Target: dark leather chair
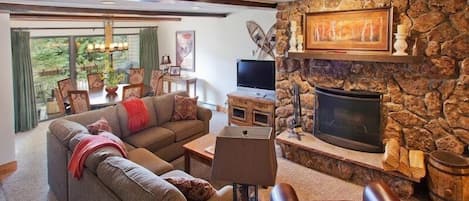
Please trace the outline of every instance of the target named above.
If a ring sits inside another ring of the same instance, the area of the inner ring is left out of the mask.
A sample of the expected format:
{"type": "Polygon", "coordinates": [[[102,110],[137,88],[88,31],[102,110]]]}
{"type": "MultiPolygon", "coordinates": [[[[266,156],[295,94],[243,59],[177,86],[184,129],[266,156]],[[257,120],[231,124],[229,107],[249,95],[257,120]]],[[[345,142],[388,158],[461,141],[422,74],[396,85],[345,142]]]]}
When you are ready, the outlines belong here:
{"type": "Polygon", "coordinates": [[[400,200],[391,190],[387,184],[381,181],[374,181],[376,182],[372,182],[365,186],[365,188],[363,194],[363,201],[398,201],[400,200]]]}
{"type": "MultiPolygon", "coordinates": [[[[398,201],[400,200],[391,190],[388,185],[381,181],[372,182],[365,186],[363,194],[363,201],[398,201]]],[[[275,185],[271,192],[271,201],[299,201],[295,191],[291,185],[284,183],[279,184],[275,185]]]]}
{"type": "Polygon", "coordinates": [[[298,198],[295,191],[291,185],[285,183],[281,183],[274,186],[271,192],[271,201],[298,201],[298,198]]]}

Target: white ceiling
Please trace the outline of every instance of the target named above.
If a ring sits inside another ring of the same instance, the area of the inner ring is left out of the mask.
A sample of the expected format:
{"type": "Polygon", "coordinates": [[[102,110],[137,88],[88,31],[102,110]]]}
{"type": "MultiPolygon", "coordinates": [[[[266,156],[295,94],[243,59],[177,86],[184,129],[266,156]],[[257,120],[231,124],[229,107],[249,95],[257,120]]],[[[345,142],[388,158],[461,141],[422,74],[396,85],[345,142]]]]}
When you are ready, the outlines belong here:
{"type": "MultiPolygon", "coordinates": [[[[91,8],[116,9],[134,10],[151,11],[163,11],[186,12],[195,12],[218,13],[231,13],[246,9],[270,9],[268,8],[258,8],[250,7],[208,3],[171,0],[66,0],[68,1],[60,0],[0,0],[0,3],[11,3],[33,5],[68,7],[91,8]],[[103,1],[111,1],[115,4],[104,4],[103,1]]],[[[259,2],[274,3],[292,1],[290,0],[260,0],[254,1],[255,2],[259,2]]]]}

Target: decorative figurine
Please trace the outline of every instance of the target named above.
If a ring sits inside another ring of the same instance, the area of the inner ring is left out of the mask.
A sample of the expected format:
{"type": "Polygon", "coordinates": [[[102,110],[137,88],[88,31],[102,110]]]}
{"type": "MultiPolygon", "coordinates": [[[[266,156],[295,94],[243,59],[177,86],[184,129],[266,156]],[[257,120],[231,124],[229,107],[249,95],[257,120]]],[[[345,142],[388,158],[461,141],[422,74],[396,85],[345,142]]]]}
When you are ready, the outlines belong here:
{"type": "Polygon", "coordinates": [[[290,39],[289,43],[290,47],[289,51],[294,52],[298,51],[297,50],[296,45],[296,29],[297,29],[296,25],[296,21],[290,21],[290,30],[291,34],[290,35],[290,39]]]}
{"type": "Polygon", "coordinates": [[[409,55],[404,51],[406,50],[408,46],[406,40],[406,38],[408,34],[407,27],[404,25],[398,25],[397,30],[398,30],[396,34],[395,33],[396,39],[396,40],[393,46],[396,51],[392,54],[398,56],[402,56],[409,55]]]}
{"type": "Polygon", "coordinates": [[[297,38],[297,51],[302,52],[303,50],[303,41],[304,43],[303,39],[303,35],[298,35],[297,38]]]}

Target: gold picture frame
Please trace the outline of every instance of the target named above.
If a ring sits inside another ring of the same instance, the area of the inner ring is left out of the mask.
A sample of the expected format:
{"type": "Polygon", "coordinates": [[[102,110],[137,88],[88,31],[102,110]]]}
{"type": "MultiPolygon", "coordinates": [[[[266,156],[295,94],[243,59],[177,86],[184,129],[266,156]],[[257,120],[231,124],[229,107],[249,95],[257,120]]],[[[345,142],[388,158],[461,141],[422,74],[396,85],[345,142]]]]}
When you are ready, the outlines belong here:
{"type": "Polygon", "coordinates": [[[374,9],[353,10],[345,11],[332,11],[312,13],[305,14],[305,23],[304,27],[305,33],[305,50],[347,51],[366,51],[391,52],[392,36],[392,8],[376,8],[374,9]]]}

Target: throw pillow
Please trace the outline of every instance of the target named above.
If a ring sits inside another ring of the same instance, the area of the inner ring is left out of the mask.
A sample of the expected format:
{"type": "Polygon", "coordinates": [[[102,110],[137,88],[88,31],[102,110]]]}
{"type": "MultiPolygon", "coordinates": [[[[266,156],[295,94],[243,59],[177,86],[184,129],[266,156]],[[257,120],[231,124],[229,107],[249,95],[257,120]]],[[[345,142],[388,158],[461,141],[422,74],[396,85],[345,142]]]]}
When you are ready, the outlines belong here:
{"type": "Polygon", "coordinates": [[[197,101],[198,97],[193,98],[176,95],[175,96],[174,110],[173,112],[172,121],[187,120],[196,120],[197,118],[197,101]]]}
{"type": "Polygon", "coordinates": [[[87,125],[87,128],[90,133],[94,135],[96,135],[103,131],[112,132],[112,129],[109,124],[107,120],[103,117],[100,118],[100,119],[95,122],[91,124],[87,125]]]}
{"type": "Polygon", "coordinates": [[[113,134],[109,132],[106,131],[100,132],[98,135],[108,139],[120,145],[123,150],[127,153],[126,147],[124,143],[120,138],[113,134]]]}
{"type": "Polygon", "coordinates": [[[182,192],[188,201],[205,201],[211,198],[216,192],[216,191],[210,183],[204,180],[196,178],[176,177],[167,177],[169,178],[165,178],[165,180],[172,184],[182,192]]]}

